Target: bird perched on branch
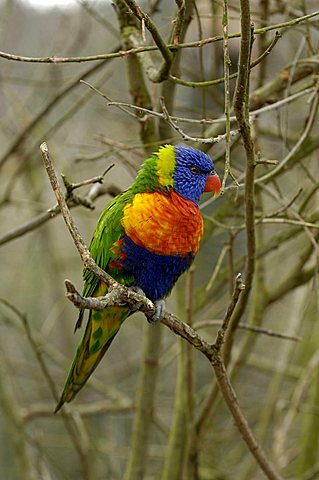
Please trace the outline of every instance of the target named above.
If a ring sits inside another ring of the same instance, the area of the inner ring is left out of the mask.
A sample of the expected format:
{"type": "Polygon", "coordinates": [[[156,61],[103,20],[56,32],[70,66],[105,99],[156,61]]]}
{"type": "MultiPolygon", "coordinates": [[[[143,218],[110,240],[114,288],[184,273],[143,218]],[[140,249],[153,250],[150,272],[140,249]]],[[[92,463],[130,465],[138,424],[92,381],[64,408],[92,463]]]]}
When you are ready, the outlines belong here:
{"type": "MultiPolygon", "coordinates": [[[[220,189],[220,181],[210,157],[198,150],[181,146],[165,145],[144,162],[135,180],[127,190],[113,199],[106,207],[100,217],[90,245],[90,251],[95,262],[118,282],[142,292],[155,304],[156,312],[152,317],[147,317],[150,323],[158,322],[163,316],[165,309],[163,300],[170,292],[180,275],[189,269],[197,252],[203,232],[203,222],[198,203],[203,192],[213,192],[216,196],[220,189]]],[[[111,306],[99,311],[91,310],[83,337],[78,347],[60,399],[55,410],[56,413],[65,402],[70,402],[86,382],[101,360],[124,321],[134,311],[128,306],[111,306]]],[[[106,295],[108,290],[106,284],[88,270],[84,270],[84,297],[106,295]]],[[[81,326],[84,312],[82,309],[75,330],[81,326]]]]}

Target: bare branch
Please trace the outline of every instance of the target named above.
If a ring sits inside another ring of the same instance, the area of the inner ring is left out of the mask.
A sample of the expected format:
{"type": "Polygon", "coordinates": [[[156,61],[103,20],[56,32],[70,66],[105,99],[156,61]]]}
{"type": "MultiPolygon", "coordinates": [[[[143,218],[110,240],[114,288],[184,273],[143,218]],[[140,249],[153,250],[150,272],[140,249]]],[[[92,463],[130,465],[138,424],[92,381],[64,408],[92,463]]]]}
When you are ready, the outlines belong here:
{"type": "MultiPolygon", "coordinates": [[[[270,480],[281,480],[281,478],[265,455],[261,447],[258,443],[253,434],[243,413],[240,408],[234,391],[229,380],[226,369],[219,353],[219,342],[217,346],[211,345],[191,327],[178,319],[173,314],[166,313],[164,317],[161,321],[175,333],[185,339],[206,356],[213,367],[220,390],[237,426],[243,437],[250,451],[255,458],[261,468],[266,474],[270,480]]],[[[105,282],[109,286],[109,290],[117,289],[121,292],[118,296],[118,301],[122,304],[124,298],[130,296],[136,307],[141,299],[133,292],[128,293],[129,289],[115,281],[95,264],[74,223],[62,194],[46,143],[42,143],[40,147],[46,168],[52,187],[60,206],[64,219],[85,266],[105,282]]],[[[229,319],[237,302],[237,291],[239,296],[241,290],[239,282],[234,293],[233,300],[227,312],[223,329],[223,333],[227,327],[229,319]]],[[[143,305],[143,311],[152,314],[154,313],[153,304],[147,300],[143,305]]],[[[73,285],[68,281],[67,286],[71,294],[77,293],[73,285]]],[[[78,301],[82,301],[79,295],[76,295],[78,301]]]]}
{"type": "MultiPolygon", "coordinates": [[[[52,56],[42,57],[30,57],[11,54],[6,52],[0,51],[0,57],[8,60],[33,63],[50,63],[57,64],[88,62],[92,61],[107,60],[121,57],[125,57],[131,54],[135,54],[142,53],[146,51],[154,51],[158,49],[158,46],[146,46],[127,50],[120,50],[112,53],[87,56],[69,57],[52,56]]],[[[269,31],[276,30],[297,25],[306,21],[319,15],[319,10],[306,15],[288,21],[261,28],[254,31],[255,35],[263,34],[269,31]]],[[[194,48],[199,47],[223,40],[223,35],[216,35],[218,36],[211,37],[195,42],[186,42],[178,45],[170,44],[166,45],[168,49],[194,48]]],[[[229,38],[239,38],[242,34],[239,32],[229,35],[229,38]]]]}

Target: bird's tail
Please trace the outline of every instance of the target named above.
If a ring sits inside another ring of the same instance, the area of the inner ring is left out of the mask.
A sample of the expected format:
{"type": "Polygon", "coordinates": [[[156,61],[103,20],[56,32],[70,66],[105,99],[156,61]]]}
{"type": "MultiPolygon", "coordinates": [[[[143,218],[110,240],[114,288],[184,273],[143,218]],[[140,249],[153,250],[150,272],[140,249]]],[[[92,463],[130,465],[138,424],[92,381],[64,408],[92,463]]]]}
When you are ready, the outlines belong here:
{"type": "Polygon", "coordinates": [[[55,414],[60,409],[65,402],[70,402],[84,385],[97,366],[112,342],[115,336],[119,330],[124,320],[129,316],[130,310],[127,308],[119,306],[112,306],[100,311],[91,310],[84,334],[78,347],[69,372],[61,397],[55,409],[55,414]]]}

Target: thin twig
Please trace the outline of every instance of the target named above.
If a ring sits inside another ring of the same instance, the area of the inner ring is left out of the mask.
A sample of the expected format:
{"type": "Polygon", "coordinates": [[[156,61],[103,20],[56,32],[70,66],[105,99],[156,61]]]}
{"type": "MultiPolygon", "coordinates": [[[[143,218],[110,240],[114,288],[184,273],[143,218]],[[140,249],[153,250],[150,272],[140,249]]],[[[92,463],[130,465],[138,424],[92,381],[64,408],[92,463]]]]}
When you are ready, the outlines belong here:
{"type": "MultiPolygon", "coordinates": [[[[0,57],[7,59],[7,60],[36,63],[51,63],[55,64],[74,63],[114,59],[112,58],[126,57],[131,54],[136,54],[145,52],[158,50],[158,46],[142,46],[144,47],[134,48],[127,50],[122,50],[112,53],[100,54],[88,56],[66,57],[55,56],[39,57],[33,57],[21,56],[0,51],[0,57]]],[[[254,30],[255,35],[263,34],[267,32],[293,26],[304,22],[319,15],[319,11],[315,11],[307,15],[296,18],[289,21],[283,22],[254,30]]],[[[199,47],[223,40],[223,35],[219,35],[207,38],[199,41],[191,42],[186,42],[178,45],[170,44],[166,45],[169,50],[188,48],[195,48],[199,47]]],[[[242,34],[239,32],[229,35],[229,38],[239,38],[242,34]]]]}
{"type": "Polygon", "coordinates": [[[229,323],[240,296],[241,292],[245,290],[245,286],[242,280],[242,277],[240,273],[238,273],[235,282],[235,286],[232,297],[231,302],[228,308],[220,329],[218,330],[216,338],[214,344],[213,344],[219,353],[224,343],[224,338],[228,328],[229,323]]]}
{"type": "Polygon", "coordinates": [[[123,0],[129,7],[133,13],[138,19],[144,23],[146,27],[152,35],[153,39],[162,55],[163,59],[163,63],[155,75],[150,76],[150,79],[154,82],[161,82],[167,78],[169,71],[171,67],[174,56],[169,48],[162,38],[156,26],[149,15],[142,10],[136,3],[134,0],[123,0]]]}
{"type": "MultiPolygon", "coordinates": [[[[259,115],[279,108],[302,97],[314,93],[314,87],[310,87],[271,104],[249,112],[250,119],[252,119],[259,115]]],[[[169,115],[171,120],[183,123],[212,125],[224,123],[226,120],[224,116],[216,119],[202,118],[204,119],[196,119],[184,117],[180,117],[175,115],[169,115]]],[[[110,101],[107,106],[114,106],[118,108],[125,107],[135,110],[140,113],[148,114],[158,118],[165,119],[165,117],[163,113],[150,110],[142,107],[125,102],[110,101]]],[[[88,83],[89,82],[81,82],[88,85],[105,98],[108,98],[97,89],[88,83]]],[[[232,122],[236,121],[236,116],[230,116],[230,121],[232,122]]],[[[127,113],[127,109],[121,109],[124,111],[127,113]]]]}
{"type": "MultiPolygon", "coordinates": [[[[238,328],[241,329],[254,332],[254,333],[261,334],[272,337],[291,341],[298,342],[302,341],[302,337],[294,335],[290,335],[272,330],[273,329],[268,329],[246,323],[241,323],[238,324],[238,328]]],[[[195,323],[193,326],[195,330],[215,326],[219,326],[222,324],[222,320],[203,320],[195,323]]]]}
{"type": "MultiPolygon", "coordinates": [[[[198,143],[209,144],[218,143],[222,140],[226,138],[228,134],[227,133],[219,135],[215,137],[206,138],[198,137],[194,137],[187,134],[173,121],[168,112],[164,102],[164,98],[160,96],[160,103],[164,118],[167,122],[176,132],[180,134],[185,141],[190,141],[198,143]]],[[[229,136],[233,135],[234,137],[237,133],[237,131],[230,131],[229,136]]]]}
{"type": "Polygon", "coordinates": [[[63,195],[51,160],[49,154],[47,145],[44,141],[40,146],[41,151],[47,173],[50,180],[51,186],[56,197],[64,219],[85,267],[88,268],[99,276],[106,284],[111,289],[117,283],[108,274],[97,266],[93,260],[88,249],[79,233],[77,228],[71,216],[65,199],[63,195]]]}
{"type": "Polygon", "coordinates": [[[245,218],[246,246],[247,252],[245,266],[245,283],[246,287],[234,312],[231,323],[231,327],[227,335],[224,352],[226,366],[229,362],[236,329],[240,319],[246,307],[248,301],[248,297],[252,286],[255,267],[256,252],[255,229],[255,189],[254,176],[256,163],[254,145],[251,134],[249,115],[249,69],[246,68],[250,63],[251,50],[252,46],[252,30],[250,12],[250,4],[249,0],[240,0],[241,12],[241,29],[242,33],[241,40],[237,82],[234,97],[234,111],[236,115],[246,155],[245,182],[245,218]]]}
{"type": "Polygon", "coordinates": [[[312,128],[317,117],[317,113],[319,104],[319,80],[315,89],[316,95],[312,97],[312,101],[310,107],[309,115],[304,129],[299,139],[294,146],[282,161],[272,170],[266,174],[260,177],[256,178],[255,183],[259,184],[269,180],[279,173],[289,162],[293,157],[297,151],[301,148],[303,143],[309,135],[312,128]]]}
{"type": "Polygon", "coordinates": [[[229,248],[230,248],[228,244],[225,244],[222,249],[218,257],[215,267],[211,276],[205,288],[206,292],[208,292],[212,287],[217,277],[223,262],[225,256],[229,250],[229,248]]]}
{"type": "Polygon", "coordinates": [[[223,45],[224,53],[223,51],[224,61],[223,63],[224,67],[224,96],[225,102],[224,106],[225,120],[225,127],[226,131],[225,138],[226,141],[225,146],[225,161],[224,174],[221,187],[221,193],[223,193],[225,189],[227,179],[231,169],[230,162],[231,133],[230,123],[230,79],[229,68],[231,64],[228,47],[228,1],[224,0],[223,7],[223,27],[224,41],[223,45]]]}
{"type": "MultiPolygon", "coordinates": [[[[38,228],[47,222],[51,220],[61,213],[58,203],[56,205],[50,208],[46,211],[39,214],[30,220],[14,228],[0,237],[0,246],[5,244],[30,232],[38,228]]],[[[88,193],[88,194],[82,197],[73,195],[67,202],[68,206],[70,209],[80,205],[94,210],[95,206],[92,202],[100,196],[109,195],[113,197],[120,193],[118,187],[112,185],[102,188],[92,187],[88,193]]]]}
{"type": "MultiPolygon", "coordinates": [[[[187,81],[177,77],[171,74],[169,75],[169,79],[178,84],[184,86],[194,88],[203,88],[211,86],[215,86],[221,84],[225,82],[225,76],[216,79],[204,81],[187,81]]],[[[276,44],[281,37],[281,34],[278,32],[276,32],[274,37],[268,46],[262,54],[257,58],[251,62],[250,67],[252,69],[265,59],[269,55],[276,44]]],[[[229,76],[229,80],[237,78],[239,72],[235,72],[229,76]]],[[[229,35],[228,38],[232,38],[229,35]]]]}
{"type": "Polygon", "coordinates": [[[92,184],[98,183],[102,184],[105,176],[114,166],[116,164],[110,164],[106,169],[101,175],[96,176],[89,179],[86,179],[80,182],[74,183],[73,182],[69,182],[67,178],[64,174],[61,174],[64,184],[67,190],[68,195],[69,194],[78,188],[92,184]]]}

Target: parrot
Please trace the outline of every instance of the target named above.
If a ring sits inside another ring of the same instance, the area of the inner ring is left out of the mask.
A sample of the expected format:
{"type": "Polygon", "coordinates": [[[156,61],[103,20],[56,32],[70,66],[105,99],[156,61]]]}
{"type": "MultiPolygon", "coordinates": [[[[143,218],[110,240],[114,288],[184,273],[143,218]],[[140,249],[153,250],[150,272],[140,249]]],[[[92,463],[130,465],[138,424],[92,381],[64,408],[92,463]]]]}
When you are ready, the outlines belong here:
{"type": "MultiPolygon", "coordinates": [[[[100,216],[89,247],[90,253],[97,265],[109,274],[118,282],[143,294],[152,301],[156,309],[155,313],[147,318],[150,323],[155,323],[161,319],[165,313],[165,299],[171,291],[178,278],[189,269],[198,250],[203,231],[203,220],[199,208],[199,200],[203,192],[213,192],[216,197],[220,190],[221,182],[211,158],[200,150],[185,146],[168,144],[161,147],[147,158],[141,166],[134,181],[128,189],[114,198],[105,208],[100,216]]],[[[134,312],[134,308],[124,304],[109,306],[100,311],[90,310],[84,333],[77,349],[59,401],[55,409],[57,413],[65,402],[70,402],[85,384],[110,346],[124,321],[134,312]]],[[[107,285],[86,268],[83,272],[84,287],[83,297],[105,296],[108,291],[107,285]]],[[[75,330],[82,325],[84,310],[80,310],[75,330]]]]}

